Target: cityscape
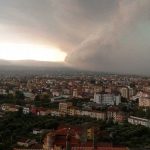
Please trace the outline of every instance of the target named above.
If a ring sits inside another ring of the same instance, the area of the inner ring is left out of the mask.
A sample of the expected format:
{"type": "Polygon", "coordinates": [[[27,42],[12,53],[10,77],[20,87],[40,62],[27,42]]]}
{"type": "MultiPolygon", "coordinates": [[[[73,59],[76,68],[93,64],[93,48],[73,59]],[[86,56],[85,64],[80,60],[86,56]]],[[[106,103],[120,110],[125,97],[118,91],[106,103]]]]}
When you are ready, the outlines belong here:
{"type": "Polygon", "coordinates": [[[5,149],[12,148],[15,150],[25,149],[44,150],[52,150],[71,149],[75,150],[80,149],[91,149],[124,150],[136,147],[145,149],[149,147],[150,137],[150,78],[148,77],[133,75],[122,75],[91,72],[81,72],[77,71],[67,72],[67,71],[62,74],[61,72],[53,72],[48,75],[25,75],[18,77],[12,75],[0,78],[0,114],[1,118],[0,122],[1,144],[5,149]]]}
{"type": "Polygon", "coordinates": [[[150,0],[29,0],[0,0],[0,150],[150,150],[150,41],[150,0]]]}

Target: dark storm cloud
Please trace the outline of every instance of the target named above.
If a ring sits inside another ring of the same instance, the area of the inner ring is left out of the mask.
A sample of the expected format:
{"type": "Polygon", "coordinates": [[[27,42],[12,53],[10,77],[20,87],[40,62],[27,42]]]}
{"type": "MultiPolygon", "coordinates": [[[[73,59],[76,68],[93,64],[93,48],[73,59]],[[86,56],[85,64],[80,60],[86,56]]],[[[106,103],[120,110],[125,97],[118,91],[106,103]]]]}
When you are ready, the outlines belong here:
{"type": "Polygon", "coordinates": [[[59,47],[68,54],[66,62],[73,67],[80,66],[81,68],[101,71],[139,73],[150,73],[150,66],[149,68],[150,60],[149,58],[150,54],[150,1],[148,0],[0,0],[0,41],[7,40],[26,41],[34,43],[53,44],[59,47]]]}
{"type": "Polygon", "coordinates": [[[145,29],[143,24],[149,24],[148,20],[150,13],[150,1],[146,0],[143,1],[137,0],[132,1],[126,0],[122,1],[118,1],[118,7],[114,14],[112,14],[112,19],[108,21],[105,25],[99,26],[100,31],[96,33],[91,34],[76,47],[68,56],[66,60],[70,63],[78,65],[84,68],[90,68],[94,70],[111,71],[109,72],[139,73],[143,74],[150,73],[150,69],[149,65],[150,61],[149,57],[150,53],[149,49],[150,49],[149,39],[150,37],[148,30],[149,27],[147,25],[145,29]],[[145,37],[139,39],[139,38],[143,32],[145,37]],[[139,28],[140,24],[143,28],[139,28]]]}

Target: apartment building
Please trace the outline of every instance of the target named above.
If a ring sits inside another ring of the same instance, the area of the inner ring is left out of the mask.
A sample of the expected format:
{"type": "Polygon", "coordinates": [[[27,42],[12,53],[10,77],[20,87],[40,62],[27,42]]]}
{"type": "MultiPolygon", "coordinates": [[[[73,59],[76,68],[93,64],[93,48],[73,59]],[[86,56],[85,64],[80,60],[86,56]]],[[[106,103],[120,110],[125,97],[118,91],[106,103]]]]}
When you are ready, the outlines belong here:
{"type": "Polygon", "coordinates": [[[95,93],[94,95],[94,99],[91,99],[92,101],[98,104],[103,105],[119,105],[120,102],[121,104],[121,97],[118,93],[118,95],[106,93],[95,93]]]}

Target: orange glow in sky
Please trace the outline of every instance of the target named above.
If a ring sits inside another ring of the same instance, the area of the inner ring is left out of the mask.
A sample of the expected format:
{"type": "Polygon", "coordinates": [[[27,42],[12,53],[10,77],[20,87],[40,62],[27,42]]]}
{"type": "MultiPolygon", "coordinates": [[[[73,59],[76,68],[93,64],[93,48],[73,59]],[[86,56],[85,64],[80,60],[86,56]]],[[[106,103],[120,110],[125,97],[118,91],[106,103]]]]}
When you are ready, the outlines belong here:
{"type": "Polygon", "coordinates": [[[55,62],[60,61],[64,61],[65,57],[66,57],[66,53],[57,48],[50,46],[36,45],[28,44],[24,44],[6,43],[0,43],[0,59],[11,60],[30,60],[47,61],[51,61],[55,62]]]}

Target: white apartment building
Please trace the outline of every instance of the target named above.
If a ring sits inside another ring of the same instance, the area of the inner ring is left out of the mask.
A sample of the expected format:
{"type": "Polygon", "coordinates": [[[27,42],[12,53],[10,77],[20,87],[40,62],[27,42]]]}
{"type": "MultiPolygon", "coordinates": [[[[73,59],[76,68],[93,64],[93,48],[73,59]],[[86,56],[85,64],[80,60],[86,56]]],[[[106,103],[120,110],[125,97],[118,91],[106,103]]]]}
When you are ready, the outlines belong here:
{"type": "Polygon", "coordinates": [[[150,120],[142,118],[131,116],[128,118],[128,122],[134,125],[142,125],[146,127],[150,127],[150,120]]]}
{"type": "Polygon", "coordinates": [[[95,93],[94,95],[94,99],[91,99],[92,101],[98,104],[103,105],[119,105],[119,104],[121,101],[121,97],[122,96],[113,94],[101,93],[95,93]]]}

